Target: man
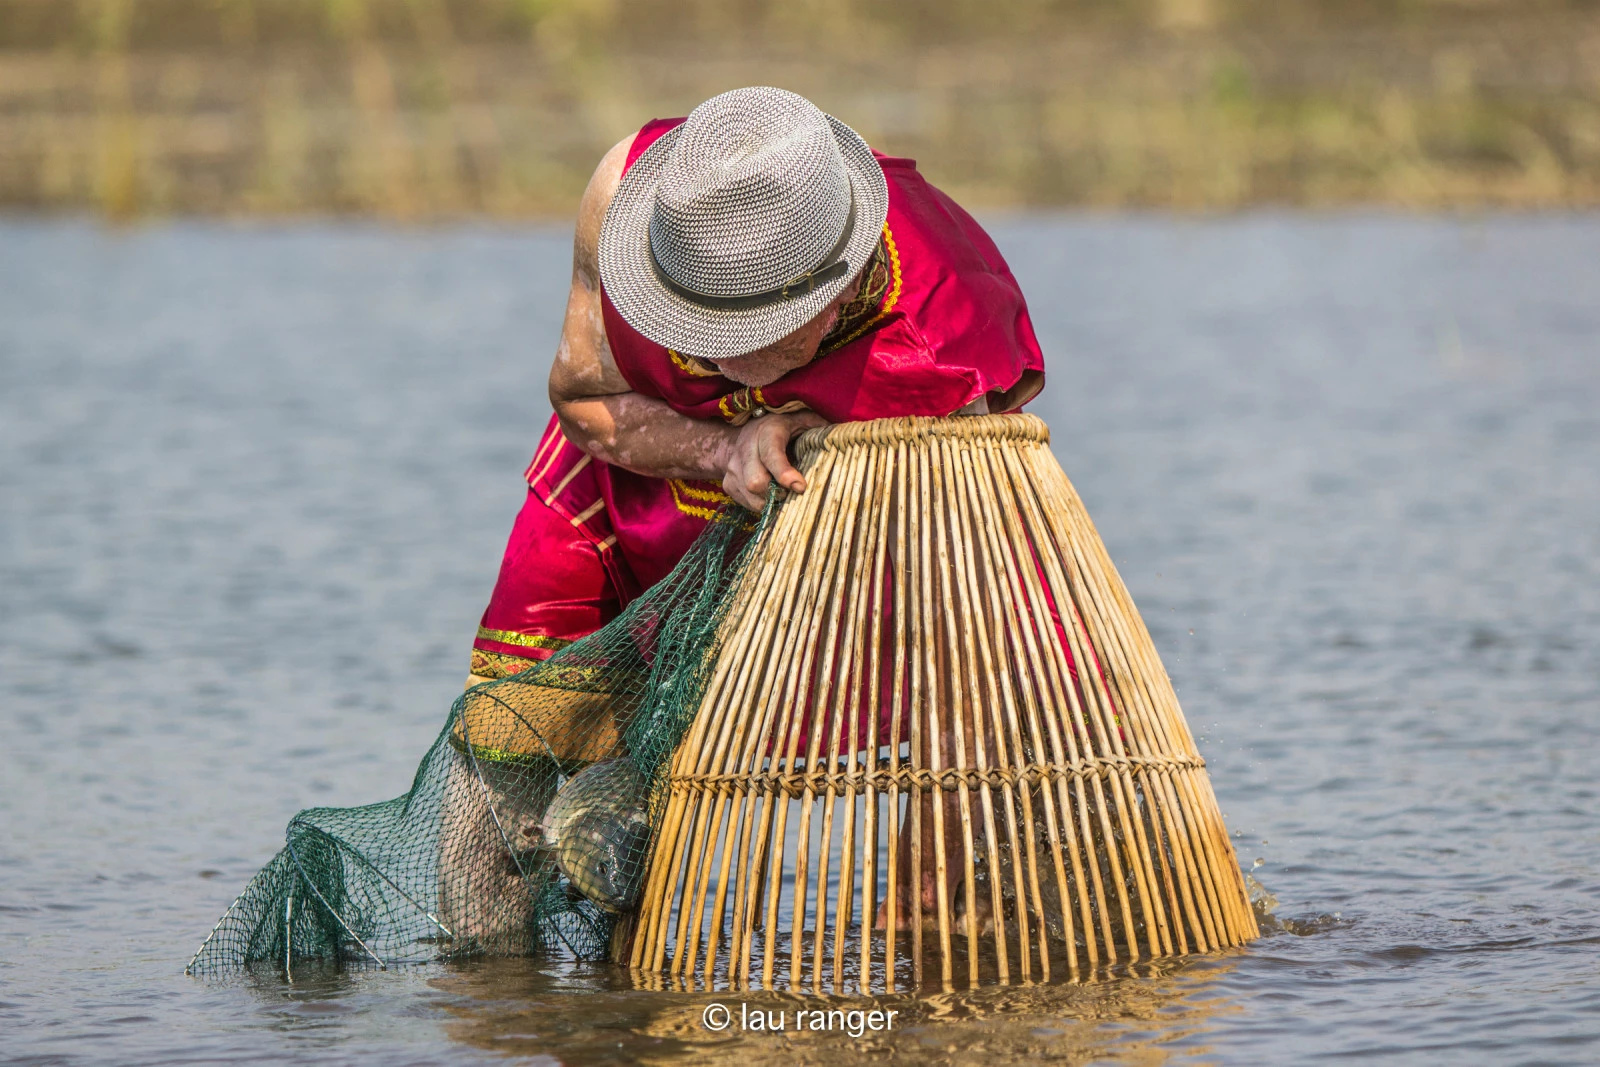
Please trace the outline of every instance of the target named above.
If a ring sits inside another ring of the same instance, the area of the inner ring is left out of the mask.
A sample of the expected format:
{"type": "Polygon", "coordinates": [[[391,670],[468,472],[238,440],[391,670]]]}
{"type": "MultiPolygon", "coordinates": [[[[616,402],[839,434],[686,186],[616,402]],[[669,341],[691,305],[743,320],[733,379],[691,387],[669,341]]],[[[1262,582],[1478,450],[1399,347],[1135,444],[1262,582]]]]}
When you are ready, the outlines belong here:
{"type": "Polygon", "coordinates": [[[580,203],[566,316],[549,387],[555,414],[525,476],[530,487],[473,649],[474,682],[513,674],[609,621],[627,601],[665,575],[727,499],[759,511],[770,480],[800,492],[805,482],[786,457],[790,438],[829,421],[1017,410],[1043,385],[1043,362],[1021,292],[992,241],[965,212],[921,177],[912,161],[874,154],[854,132],[793,93],[752,87],[715,96],[683,120],[653,121],[612,148],[600,162],[580,203]]]}
{"type": "Polygon", "coordinates": [[[580,204],[574,246],[574,272],[549,394],[556,412],[525,474],[529,489],[474,645],[469,685],[514,674],[606,624],[635,596],[668,573],[723,503],[760,510],[770,482],[803,493],[806,481],[788,460],[787,443],[804,430],[836,421],[1016,411],[1043,387],[1043,363],[1021,292],[995,245],[970,216],[921,177],[912,161],[875,154],[856,133],[794,93],[750,87],[713,97],[684,120],[653,121],[609,150],[596,170],[580,204]]]}

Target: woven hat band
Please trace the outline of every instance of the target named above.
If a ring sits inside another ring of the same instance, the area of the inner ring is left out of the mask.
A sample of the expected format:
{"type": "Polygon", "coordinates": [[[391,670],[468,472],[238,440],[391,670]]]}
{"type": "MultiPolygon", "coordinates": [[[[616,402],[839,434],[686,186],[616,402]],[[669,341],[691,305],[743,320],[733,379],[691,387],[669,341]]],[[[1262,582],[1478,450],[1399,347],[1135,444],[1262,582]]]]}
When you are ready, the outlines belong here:
{"type": "Polygon", "coordinates": [[[850,266],[849,261],[841,257],[854,233],[856,218],[856,204],[852,188],[850,205],[841,234],[833,246],[817,265],[776,287],[755,293],[727,296],[703,293],[686,286],[671,276],[656,255],[653,240],[650,249],[650,261],[662,283],[683,298],[710,309],[741,310],[765,306],[796,298],[811,293],[818,286],[848,273],[850,266]]]}

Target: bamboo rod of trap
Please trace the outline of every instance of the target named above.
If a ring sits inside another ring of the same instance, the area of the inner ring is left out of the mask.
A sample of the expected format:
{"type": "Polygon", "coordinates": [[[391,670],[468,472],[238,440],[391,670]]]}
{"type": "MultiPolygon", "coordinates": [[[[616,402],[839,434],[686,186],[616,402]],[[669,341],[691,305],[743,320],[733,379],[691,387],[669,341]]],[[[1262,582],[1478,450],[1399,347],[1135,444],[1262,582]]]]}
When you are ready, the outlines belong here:
{"type": "MultiPolygon", "coordinates": [[[[775,592],[783,598],[781,611],[774,613],[749,611],[745,617],[755,616],[761,623],[776,623],[785,634],[792,629],[794,598],[798,591],[795,582],[787,580],[799,561],[794,555],[774,558],[770,553],[761,557],[760,564],[752,569],[741,588],[775,592]]],[[[647,961],[641,958],[647,947],[653,948],[657,942],[655,933],[662,918],[662,908],[644,908],[648,920],[635,939],[632,962],[635,968],[647,963],[646,969],[660,969],[659,953],[654,953],[647,961]]],[[[817,498],[801,501],[798,507],[785,508],[777,520],[779,526],[803,524],[817,498]]],[[[647,881],[648,891],[647,900],[658,900],[669,869],[666,863],[652,865],[652,877],[647,881]]],[[[654,855],[668,855],[662,844],[675,835],[674,809],[670,809],[657,840],[654,855]]],[[[770,643],[760,640],[767,632],[764,627],[757,636],[754,646],[757,655],[783,642],[770,643]]],[[[694,748],[682,746],[674,759],[674,768],[678,769],[686,757],[693,758],[694,748]]],[[[815,475],[824,478],[833,456],[821,456],[815,475]]],[[[740,650],[751,647],[747,629],[743,635],[748,640],[734,646],[740,650]]],[[[765,672],[775,660],[770,654],[764,659],[761,669],[765,672]]],[[[764,710],[768,715],[776,706],[776,694],[764,710]]],[[[784,537],[778,543],[792,543],[792,537],[784,537]]],[[[743,656],[736,653],[735,660],[743,660],[743,656]]],[[[708,691],[708,696],[715,700],[715,694],[708,691]]],[[[696,716],[697,725],[702,717],[696,716]]]]}
{"type": "MultiPolygon", "coordinates": [[[[808,533],[825,539],[823,567],[815,582],[804,569],[801,580],[806,593],[801,619],[806,637],[794,662],[789,664],[785,673],[784,718],[774,741],[787,737],[781,757],[775,754],[770,764],[775,772],[792,771],[798,754],[803,716],[801,695],[808,693],[821,611],[815,610],[815,601],[822,588],[829,585],[839,556],[838,542],[822,533],[836,528],[843,494],[831,491],[831,485],[821,504],[823,510],[816,528],[808,533]]],[[[762,827],[757,839],[757,857],[753,860],[754,872],[765,882],[767,902],[763,925],[762,987],[771,989],[777,942],[783,871],[787,849],[787,821],[791,805],[785,792],[779,791],[772,794],[776,810],[776,821],[770,820],[773,805],[764,805],[762,827]],[[763,865],[759,858],[771,849],[772,860],[763,865]]]]}
{"type": "MultiPolygon", "coordinates": [[[[871,577],[871,623],[867,646],[871,649],[866,712],[867,736],[865,749],[859,752],[853,740],[850,762],[852,769],[860,762],[864,772],[875,762],[878,749],[877,729],[880,706],[881,658],[877,653],[882,647],[883,585],[888,544],[888,521],[891,509],[885,507],[879,511],[871,577]]],[[[877,825],[877,796],[872,777],[867,775],[864,782],[863,840],[861,889],[862,897],[860,933],[861,955],[858,988],[863,995],[869,992],[874,903],[876,891],[877,825]]],[[[834,989],[842,988],[844,939],[835,932],[834,989]]],[[[848,921],[849,883],[843,881],[840,892],[839,921],[848,921]]],[[[850,790],[846,827],[853,832],[855,790],[850,790]]],[[[879,472],[881,494],[888,464],[887,457],[879,472]]],[[[851,853],[848,835],[842,851],[851,853]]]]}
{"type": "MultiPolygon", "coordinates": [[[[1022,636],[1030,684],[1027,706],[1030,744],[1035,754],[1049,751],[1057,763],[1063,761],[1058,737],[1052,728],[1050,749],[1046,748],[1041,720],[1051,721],[1044,708],[1045,697],[1055,695],[1058,714],[1062,706],[1058,692],[1051,691],[1041,645],[1045,639],[1042,622],[1050,615],[1037,591],[1031,550],[1009,497],[1003,502],[999,499],[1010,483],[990,468],[997,510],[1003,517],[1010,555],[1003,560],[1013,593],[1013,609],[1019,616],[1015,621],[1022,636]]],[[[1097,965],[1099,952],[1093,931],[1091,884],[1085,878],[1070,811],[1072,807],[1065,782],[1056,780],[1054,793],[1047,783],[1041,790],[1047,829],[1063,916],[1070,916],[1070,898],[1062,855],[1064,850],[1071,865],[1074,883],[1080,887],[1079,902],[1089,966],[1097,965]],[[1060,803],[1059,825],[1055,806],[1060,803]]],[[[1076,972],[1076,936],[1064,937],[1070,970],[1076,972]]],[[[1081,780],[1074,780],[1074,785],[1081,788],[1081,780]]],[[[1075,746],[1072,751],[1074,762],[1077,758],[1075,746]]],[[[993,464],[993,454],[985,457],[993,464]]]]}
{"type": "MultiPolygon", "coordinates": [[[[1110,652],[1109,673],[1118,692],[1120,705],[1126,712],[1125,721],[1130,729],[1133,743],[1140,755],[1147,756],[1151,753],[1147,733],[1147,717],[1153,717],[1143,687],[1135,688],[1127,684],[1131,678],[1121,644],[1107,639],[1103,629],[1108,622],[1114,622],[1103,609],[1100,594],[1092,580],[1083,580],[1090,572],[1072,539],[1061,537],[1059,528],[1057,544],[1073,548],[1067,557],[1069,570],[1076,570],[1077,587],[1088,590],[1094,611],[1080,613],[1099,639],[1096,646],[1110,652]]],[[[1172,952],[1166,909],[1157,898],[1154,911],[1155,923],[1147,925],[1146,932],[1151,956],[1172,952]]],[[[1141,896],[1146,892],[1146,887],[1158,884],[1155,873],[1149,862],[1150,851],[1141,820],[1135,820],[1133,825],[1138,847],[1131,858],[1141,865],[1139,869],[1141,896]]],[[[1144,796],[1151,797],[1147,772],[1140,768],[1144,796]]],[[[1124,783],[1128,794],[1133,794],[1132,782],[1123,770],[1124,783]]],[[[1149,915],[1151,901],[1146,899],[1145,910],[1149,915]]],[[[1165,856],[1163,852],[1160,857],[1165,870],[1165,856]]]]}
{"type": "MultiPolygon", "coordinates": [[[[1028,888],[1034,888],[1032,900],[1036,912],[1042,911],[1038,902],[1036,860],[1031,850],[1031,811],[1024,822],[1030,835],[1029,874],[1025,877],[1014,808],[1017,787],[1016,780],[1001,788],[1001,798],[1011,856],[1021,979],[1030,980],[1032,971],[1029,945],[1028,888]]],[[[1018,759],[1022,759],[1010,670],[985,672],[994,731],[996,766],[1007,767],[1006,726],[1010,726],[1018,759]]],[[[991,629],[997,642],[1004,627],[995,580],[981,583],[988,596],[980,599],[988,610],[976,612],[980,658],[986,662],[999,662],[990,641],[991,629]]],[[[993,557],[993,524],[976,521],[973,532],[963,531],[974,556],[972,570],[975,576],[988,571],[977,564],[988,564],[993,557]]],[[[1003,913],[1000,867],[991,819],[988,829],[992,885],[992,908],[997,917],[1003,913]]],[[[969,508],[978,509],[978,490],[972,461],[961,466],[960,475],[969,508]]],[[[994,923],[1001,983],[1010,980],[1003,922],[994,923]]],[[[1044,926],[1039,924],[1041,965],[1047,975],[1047,944],[1043,938],[1044,926]]]]}
{"type": "MultiPolygon", "coordinates": [[[[696,811],[695,834],[688,854],[689,866],[684,879],[685,893],[698,886],[688,927],[689,943],[687,958],[693,959],[704,900],[704,879],[696,879],[704,851],[708,846],[705,835],[705,815],[708,809],[716,814],[710,833],[710,843],[715,844],[725,790],[720,789],[714,794],[702,797],[696,811]]],[[[721,656],[704,699],[714,702],[718,700],[732,672],[729,667],[738,666],[744,676],[751,666],[742,654],[752,638],[752,630],[735,622],[730,626],[736,638],[729,655],[721,656]]],[[[708,751],[703,744],[705,729],[697,717],[687,741],[686,751],[699,754],[698,769],[703,772],[709,760],[714,761],[726,744],[730,720],[721,721],[715,746],[708,751]]],[[[673,960],[671,973],[674,978],[682,976],[685,953],[678,953],[673,960]]],[[[685,917],[690,916],[691,908],[680,909],[679,944],[683,942],[685,917]]],[[[755,597],[745,603],[758,603],[755,597]]],[[[680,815],[684,808],[679,804],[680,815]]]]}
{"type": "MultiPolygon", "coordinates": [[[[806,773],[801,798],[795,873],[792,885],[790,937],[790,988],[798,988],[801,982],[803,951],[801,940],[806,910],[808,861],[810,856],[810,823],[815,796],[811,786],[812,774],[806,773]]],[[[816,644],[808,641],[805,671],[796,696],[802,700],[814,693],[820,677],[811,672],[818,662],[831,663],[836,649],[839,611],[821,611],[813,621],[814,625],[826,614],[825,656],[815,657],[816,644]]],[[[847,570],[842,564],[854,530],[854,521],[859,509],[847,509],[843,536],[830,538],[828,554],[819,588],[837,590],[847,570]]],[[[825,717],[814,702],[799,704],[809,713],[811,730],[805,756],[807,773],[816,766],[825,717]]],[[[862,451],[850,454],[843,492],[829,486],[836,509],[845,501],[858,495],[861,466],[866,456],[862,451]]],[[[793,772],[804,718],[797,713],[792,747],[784,764],[793,772]]],[[[775,880],[769,910],[775,935],[781,884],[775,880]]],[[[780,835],[790,806],[786,803],[780,811],[780,835]]],[[[775,944],[768,942],[767,961],[773,958],[775,944]]],[[[841,603],[836,591],[827,603],[831,605],[841,603]]]]}
{"type": "MultiPolygon", "coordinates": [[[[802,937],[807,909],[807,875],[812,811],[818,798],[810,785],[819,762],[822,739],[826,736],[827,716],[823,713],[827,695],[839,686],[831,670],[842,638],[847,646],[853,614],[847,611],[829,612],[823,653],[818,660],[823,668],[809,692],[820,693],[819,698],[810,702],[811,734],[807,748],[805,785],[802,796],[790,939],[790,988],[799,988],[803,963],[802,937]],[[842,626],[838,617],[841,613],[846,617],[842,626]]],[[[847,509],[841,534],[833,539],[839,553],[830,559],[839,565],[833,576],[831,604],[849,605],[850,600],[843,595],[851,569],[845,559],[853,546],[859,509],[847,509]]],[[[854,455],[839,500],[859,499],[862,478],[870,468],[873,455],[869,449],[854,455]]],[[[827,855],[825,840],[818,854],[819,881],[816,933],[817,954],[820,962],[825,886],[820,879],[825,878],[827,855]]]]}
{"type": "MultiPolygon", "coordinates": [[[[972,709],[970,728],[972,765],[978,772],[977,801],[984,817],[982,832],[989,865],[992,909],[991,933],[995,951],[997,980],[1003,985],[1009,982],[1009,962],[1002,918],[1003,904],[999,894],[999,864],[990,785],[987,778],[988,762],[977,671],[973,666],[974,659],[962,654],[952,659],[963,682],[966,705],[972,709]]],[[[958,591],[958,617],[961,621],[962,645],[979,653],[976,662],[994,662],[981,654],[982,646],[978,640],[975,615],[975,597],[969,572],[972,541],[967,526],[967,515],[964,508],[950,507],[950,525],[952,545],[953,588],[958,591]]],[[[963,888],[966,904],[970,985],[979,983],[979,964],[977,911],[976,850],[972,826],[972,799],[962,790],[958,794],[963,812],[963,888]]],[[[958,497],[959,469],[965,465],[955,462],[950,440],[939,440],[946,504],[958,497]]],[[[958,729],[954,742],[959,760],[967,750],[967,731],[958,729]]],[[[958,714],[954,720],[959,727],[963,717],[958,714]]],[[[992,680],[992,670],[984,672],[992,680]]]]}
{"type": "MultiPolygon", "coordinates": [[[[749,818],[740,818],[741,802],[746,798],[743,789],[734,788],[729,806],[731,823],[728,837],[724,840],[716,901],[712,914],[706,956],[705,980],[709,988],[713,980],[716,955],[727,897],[729,867],[734,855],[740,855],[739,879],[744,878],[744,832],[749,818]]],[[[795,586],[782,580],[788,575],[776,563],[794,567],[797,557],[788,556],[760,572],[755,579],[755,588],[769,605],[781,597],[793,597],[795,586]]],[[[724,720],[735,724],[732,734],[731,749],[721,749],[712,763],[721,763],[724,774],[735,770],[741,758],[738,751],[748,720],[741,718],[724,720]]],[[[787,599],[778,613],[764,612],[758,628],[758,639],[768,651],[760,663],[763,672],[777,654],[772,643],[763,640],[780,617],[787,620],[787,599]]],[[[758,730],[758,748],[764,746],[770,721],[770,705],[763,712],[758,730]]],[[[749,674],[741,674],[738,690],[744,691],[749,674]]],[[[695,945],[691,943],[688,954],[692,968],[695,945]]],[[[743,914],[740,902],[736,898],[735,915],[743,914]]],[[[711,840],[716,841],[716,830],[714,826],[711,840]]],[[[692,928],[698,934],[698,920],[692,928]]]]}
{"type": "MultiPolygon", "coordinates": [[[[1045,750],[1040,725],[1042,698],[1045,694],[1045,676],[1032,618],[1020,614],[1030,597],[1019,576],[1021,555],[1013,526],[1014,508],[1000,502],[1000,483],[988,465],[991,459],[986,449],[977,470],[984,478],[980,483],[989,496],[990,514],[1002,515],[1005,533],[1011,535],[1011,542],[1000,541],[1000,530],[993,531],[1013,610],[1005,614],[1013,648],[1021,648],[1024,667],[1021,678],[1029,741],[1035,753],[1045,750]]],[[[1045,821],[1061,913],[1069,973],[1078,973],[1077,936],[1067,885],[1066,865],[1062,864],[1062,845],[1073,845],[1071,840],[1062,841],[1062,830],[1073,829],[1065,807],[1061,812],[1061,831],[1056,820],[1056,794],[1047,786],[1039,792],[1045,807],[1045,821]]],[[[1032,816],[1032,790],[1021,787],[1022,808],[1029,838],[1029,879],[1036,912],[1040,917],[1040,967],[1044,977],[1050,977],[1050,959],[1043,915],[1042,890],[1039,885],[1034,820],[1032,816]]],[[[1082,917],[1091,964],[1094,960],[1094,947],[1086,889],[1079,896],[1085,907],[1082,917]]],[[[1075,847],[1067,853],[1076,881],[1082,885],[1083,871],[1075,847]]],[[[1013,741],[1021,761],[1022,735],[1013,722],[1013,741]]]]}
{"type": "MultiPolygon", "coordinates": [[[[1242,878],[1236,875],[1238,869],[1224,831],[1220,844],[1213,828],[1221,822],[1206,819],[1206,836],[1198,842],[1196,854],[1199,863],[1213,871],[1234,872],[1239,881],[1237,894],[1225,894],[1220,902],[1212,896],[1212,882],[1210,877],[1197,879],[1211,909],[1202,913],[1202,918],[1215,938],[1211,914],[1219,905],[1228,909],[1232,923],[1236,923],[1251,936],[1256,935],[1254,918],[1248,907],[1247,898],[1243,891],[1242,878]],[[1217,857],[1225,854],[1229,862],[1219,863],[1217,857]]],[[[1093,538],[1097,566],[1086,566],[1084,570],[1098,573],[1102,587],[1109,584],[1121,590],[1121,601],[1131,610],[1131,603],[1119,578],[1115,578],[1115,571],[1097,538],[1093,538]]],[[[1056,485],[1055,489],[1062,509],[1056,513],[1075,512],[1082,525],[1092,532],[1093,528],[1069,485],[1056,485]]],[[[1174,724],[1185,742],[1185,748],[1194,753],[1193,744],[1168,683],[1165,688],[1171,714],[1157,717],[1157,721],[1165,720],[1174,724]]],[[[1114,613],[1111,617],[1117,626],[1128,630],[1124,620],[1130,615],[1138,629],[1143,630],[1143,624],[1135,611],[1127,610],[1119,620],[1114,613]]],[[[1214,797],[1209,804],[1197,806],[1192,796],[1187,804],[1191,811],[1202,812],[1208,807],[1215,811],[1214,797]]],[[[1187,792],[1191,787],[1185,775],[1178,783],[1179,790],[1187,792]]],[[[1063,542],[1076,544],[1078,538],[1063,538],[1063,542]]],[[[1152,676],[1148,671],[1140,676],[1147,679],[1152,676]]],[[[1154,675],[1165,681],[1165,673],[1154,675]]],[[[1231,938],[1217,943],[1233,943],[1231,938]]],[[[1148,642],[1148,631],[1143,632],[1148,642]]]]}
{"type": "Polygon", "coordinates": [[[896,446],[896,551],[894,575],[895,602],[894,613],[896,627],[890,734],[888,740],[891,773],[886,862],[885,965],[886,991],[895,991],[897,953],[900,802],[900,735],[906,720],[907,651],[909,640],[909,613],[905,602],[910,562],[907,529],[910,520],[908,442],[902,441],[896,446]]]}
{"type": "MultiPolygon", "coordinates": [[[[1056,601],[1061,617],[1059,631],[1067,636],[1067,649],[1053,643],[1054,661],[1078,724],[1089,723],[1101,755],[1121,756],[1116,740],[1118,735],[1112,713],[1103,701],[1104,685],[1098,657],[1088,653],[1080,634],[1081,619],[1073,588],[1061,576],[1050,540],[1036,535],[1031,539],[1038,557],[1046,569],[1050,586],[1068,591],[1067,603],[1056,601]],[[1076,685],[1070,676],[1067,654],[1077,667],[1076,685]]],[[[1117,839],[1110,822],[1102,779],[1097,775],[1089,779],[1102,838],[1107,843],[1106,855],[1110,868],[1110,881],[1115,889],[1126,947],[1134,959],[1138,958],[1137,938],[1118,850],[1111,844],[1117,839]]],[[[1038,529],[1045,528],[1033,492],[1018,492],[1027,518],[1038,529]]],[[[1115,959],[1114,938],[1110,930],[1111,916],[1103,906],[1100,915],[1109,954],[1115,959]]],[[[1097,853],[1088,853],[1096,882],[1100,881],[1097,853]]],[[[1037,488],[1037,481],[1018,482],[1029,490],[1037,488]]],[[[1085,830],[1086,843],[1092,836],[1085,830]]],[[[1015,458],[1007,454],[1007,463],[1015,458]]]]}
{"type": "MultiPolygon", "coordinates": [[[[747,773],[756,773],[762,754],[782,736],[786,721],[780,710],[783,689],[779,679],[787,667],[792,665],[794,648],[801,628],[790,613],[802,602],[807,589],[797,581],[801,553],[792,549],[787,555],[779,555],[779,574],[784,582],[783,618],[776,620],[784,636],[775,641],[762,666],[761,679],[755,690],[764,697],[760,711],[760,726],[754,751],[738,753],[740,767],[747,760],[754,760],[747,773]]],[[[764,844],[753,824],[755,806],[759,799],[763,827],[769,825],[774,796],[752,789],[745,796],[740,825],[733,935],[735,945],[746,949],[741,955],[745,965],[731,976],[739,983],[748,982],[748,951],[760,888],[751,884],[764,844]]],[[[805,502],[800,511],[809,519],[823,500],[822,493],[805,502]]],[[[792,536],[776,543],[794,546],[798,541],[792,536]]]]}
{"type": "MultiPolygon", "coordinates": [[[[711,855],[719,838],[723,818],[728,807],[729,789],[720,785],[715,793],[706,797],[697,821],[694,842],[689,853],[690,865],[685,877],[685,892],[694,891],[692,915],[688,925],[688,948],[673,955],[672,973],[675,978],[687,970],[692,972],[703,916],[707,880],[709,876],[711,855]],[[709,837],[706,828],[706,808],[710,809],[709,837]]],[[[748,678],[753,663],[743,655],[752,640],[760,642],[771,622],[769,615],[755,627],[735,627],[736,642],[719,661],[719,668],[727,664],[737,664],[740,669],[739,682],[733,683],[738,690],[748,678]]],[[[744,720],[723,719],[713,749],[702,750],[696,770],[702,774],[723,757],[731,740],[737,745],[737,736],[745,726],[744,720]]],[[[720,685],[727,683],[732,671],[719,669],[706,695],[706,700],[714,702],[720,698],[720,685]]],[[[753,605],[762,603],[762,597],[751,597],[749,602],[753,605]]],[[[757,584],[756,589],[770,591],[771,585],[757,584]]],[[[700,736],[698,732],[688,739],[693,746],[700,736]]],[[[680,912],[680,919],[692,910],[684,907],[680,912]]],[[[680,930],[679,944],[683,944],[683,934],[680,930]]],[[[706,979],[709,985],[712,976],[708,973],[706,979]]]]}
{"type": "MultiPolygon", "coordinates": [[[[787,638],[779,655],[769,660],[759,691],[768,695],[769,732],[765,727],[756,747],[745,755],[751,774],[757,771],[770,750],[773,769],[778,766],[777,747],[789,731],[789,723],[796,704],[788,688],[788,678],[796,668],[796,647],[804,626],[804,617],[792,626],[786,618],[787,638]]],[[[772,791],[762,797],[760,826],[751,830],[749,854],[741,853],[741,877],[737,886],[743,901],[739,977],[741,985],[748,985],[751,946],[756,913],[763,890],[764,870],[761,864],[770,840],[774,805],[785,803],[782,792],[772,791]]],[[[806,606],[812,593],[809,574],[801,566],[809,531],[797,524],[792,536],[779,544],[787,546],[786,577],[797,600],[787,602],[806,606]]],[[[808,519],[830,502],[825,492],[819,491],[804,512],[808,519]]],[[[748,824],[754,816],[752,791],[752,804],[745,809],[745,820],[748,824]]],[[[762,985],[770,986],[770,967],[767,963],[762,985]]],[[[772,931],[768,929],[764,938],[769,952],[772,945],[772,931]]],[[[814,526],[825,529],[828,513],[823,511],[823,519],[814,526]]]]}
{"type": "MultiPolygon", "coordinates": [[[[864,634],[864,615],[868,599],[860,587],[861,567],[852,568],[843,602],[850,607],[842,643],[842,669],[838,673],[831,710],[832,738],[825,765],[837,768],[848,710],[847,701],[857,693],[857,670],[866,657],[853,654],[857,639],[864,634]]],[[[821,992],[827,908],[826,890],[834,818],[840,799],[834,774],[827,779],[827,796],[823,803],[824,819],[819,846],[816,885],[817,908],[813,946],[813,989],[821,992]]],[[[854,866],[854,790],[853,786],[846,791],[851,803],[842,829],[840,880],[834,915],[834,988],[840,987],[842,976],[840,953],[851,913],[847,905],[854,866]]],[[[860,555],[870,559],[876,553],[873,539],[877,526],[870,515],[860,528],[860,555]]],[[[881,465],[877,450],[869,450],[864,478],[868,491],[877,491],[876,476],[881,465]]],[[[854,764],[857,732],[852,725],[849,766],[854,764]]]]}

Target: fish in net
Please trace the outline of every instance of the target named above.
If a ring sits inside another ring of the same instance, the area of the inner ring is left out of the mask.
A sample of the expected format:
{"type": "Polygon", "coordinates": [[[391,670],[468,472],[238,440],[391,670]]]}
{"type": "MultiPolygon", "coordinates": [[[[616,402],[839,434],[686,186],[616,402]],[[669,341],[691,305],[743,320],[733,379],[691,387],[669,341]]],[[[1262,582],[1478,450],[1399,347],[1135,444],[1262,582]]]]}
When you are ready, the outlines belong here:
{"type": "Polygon", "coordinates": [[[307,809],[290,820],[284,847],[235,900],[190,962],[189,973],[217,973],[265,961],[291,968],[299,961],[363,962],[379,966],[481,954],[565,953],[581,959],[605,959],[628,930],[620,921],[637,902],[653,833],[663,816],[668,763],[700,704],[715,656],[718,633],[744,569],[778,505],[776,490],[760,517],[730,504],[719,513],[672,572],[627,607],[612,623],[517,675],[475,686],[460,696],[404,796],[364,807],[307,809]]]}

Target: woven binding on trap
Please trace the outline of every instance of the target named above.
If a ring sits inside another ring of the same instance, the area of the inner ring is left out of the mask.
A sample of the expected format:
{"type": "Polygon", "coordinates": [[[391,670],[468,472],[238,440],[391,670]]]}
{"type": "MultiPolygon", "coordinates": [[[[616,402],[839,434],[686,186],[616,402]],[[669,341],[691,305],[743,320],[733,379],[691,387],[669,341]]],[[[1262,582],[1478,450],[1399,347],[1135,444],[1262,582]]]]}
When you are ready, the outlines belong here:
{"type": "Polygon", "coordinates": [[[1047,780],[1102,778],[1128,770],[1149,769],[1164,770],[1204,768],[1206,762],[1197,755],[1176,756],[1118,756],[1076,761],[1069,764],[1031,764],[1021,768],[946,768],[936,771],[924,768],[892,767],[887,759],[881,757],[874,772],[765,772],[752,775],[712,774],[674,776],[669,779],[674,788],[728,788],[738,786],[760,795],[781,793],[790,797],[849,792],[864,794],[869,787],[885,792],[892,786],[925,790],[936,787],[949,792],[980,785],[1007,786],[1020,782],[1031,786],[1047,780]]]}

